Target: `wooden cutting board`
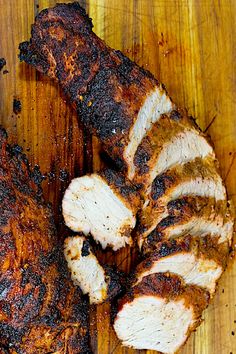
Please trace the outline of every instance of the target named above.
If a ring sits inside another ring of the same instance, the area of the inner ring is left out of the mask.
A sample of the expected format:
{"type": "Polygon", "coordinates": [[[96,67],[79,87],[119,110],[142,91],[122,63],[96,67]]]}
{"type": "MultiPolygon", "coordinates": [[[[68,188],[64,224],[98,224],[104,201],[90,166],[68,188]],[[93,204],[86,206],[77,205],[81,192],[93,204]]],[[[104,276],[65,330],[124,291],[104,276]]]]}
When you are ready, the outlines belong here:
{"type": "MultiPolygon", "coordinates": [[[[230,0],[101,0],[79,1],[87,10],[93,19],[95,32],[111,46],[122,51],[128,56],[149,70],[164,83],[173,99],[178,105],[187,107],[202,129],[211,135],[221,166],[222,175],[227,185],[229,197],[236,201],[236,25],[236,0],[230,0]]],[[[100,158],[100,145],[78,122],[75,113],[67,103],[58,86],[26,65],[18,62],[18,44],[30,37],[30,28],[36,14],[44,8],[66,1],[50,0],[0,0],[0,57],[6,58],[7,64],[0,74],[0,121],[8,131],[11,142],[17,142],[23,146],[32,164],[39,164],[45,179],[43,183],[45,197],[52,202],[59,231],[62,237],[69,232],[62,224],[60,205],[63,193],[71,178],[99,168],[102,164],[100,158]],[[20,113],[13,113],[13,98],[21,101],[22,109],[20,113]]],[[[187,354],[236,354],[236,267],[231,263],[220,282],[216,296],[205,313],[203,323],[181,352],[187,354]]],[[[91,310],[91,333],[94,353],[103,354],[124,354],[145,353],[145,351],[135,351],[121,347],[110,325],[110,306],[106,304],[91,310]]],[[[116,263],[122,270],[129,271],[135,262],[134,250],[122,250],[115,255],[110,252],[99,254],[100,259],[111,264],[116,263]]]]}

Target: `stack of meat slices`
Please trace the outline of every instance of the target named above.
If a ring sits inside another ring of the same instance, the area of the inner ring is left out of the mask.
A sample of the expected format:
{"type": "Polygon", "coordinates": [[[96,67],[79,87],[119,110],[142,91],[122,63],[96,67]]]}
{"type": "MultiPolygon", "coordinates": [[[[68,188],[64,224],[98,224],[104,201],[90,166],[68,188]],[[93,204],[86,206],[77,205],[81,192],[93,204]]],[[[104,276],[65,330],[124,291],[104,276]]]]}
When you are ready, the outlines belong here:
{"type": "Polygon", "coordinates": [[[64,91],[70,98],[84,123],[101,141],[104,148],[119,168],[123,170],[123,175],[110,171],[82,177],[73,181],[66,192],[63,202],[63,212],[67,225],[75,231],[82,231],[86,234],[90,233],[104,248],[109,245],[115,250],[132,243],[130,233],[137,223],[137,238],[140,249],[146,258],[135,271],[128,293],[120,302],[120,306],[114,322],[115,331],[124,345],[139,349],[151,349],[166,353],[173,353],[177,351],[200,322],[202,313],[215,291],[216,284],[225,267],[231,242],[233,223],[224,185],[218,172],[218,165],[212,148],[207,139],[186,112],[177,109],[162,85],[150,73],[139,67],[121,53],[110,48],[93,33],[91,21],[80,6],[76,3],[58,5],[54,8],[41,11],[33,27],[31,40],[20,45],[20,58],[60,83],[64,91]]]}

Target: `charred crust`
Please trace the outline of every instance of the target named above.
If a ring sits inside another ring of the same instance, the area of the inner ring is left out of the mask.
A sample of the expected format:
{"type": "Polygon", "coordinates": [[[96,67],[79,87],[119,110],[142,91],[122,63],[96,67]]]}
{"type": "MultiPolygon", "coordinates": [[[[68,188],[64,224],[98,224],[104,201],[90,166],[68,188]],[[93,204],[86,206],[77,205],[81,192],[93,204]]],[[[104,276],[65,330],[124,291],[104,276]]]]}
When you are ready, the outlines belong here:
{"type": "Polygon", "coordinates": [[[88,323],[87,302],[82,301],[82,294],[80,289],[72,285],[64,257],[57,240],[56,231],[50,207],[45,203],[39,191],[42,178],[38,167],[31,171],[26,157],[22,152],[22,148],[17,145],[13,146],[8,146],[6,132],[0,127],[0,159],[1,163],[0,170],[1,181],[0,186],[0,201],[2,210],[0,218],[0,269],[4,261],[4,268],[0,277],[0,311],[5,318],[0,324],[0,345],[7,343],[18,353],[30,352],[28,346],[34,347],[34,331],[38,331],[42,335],[37,349],[41,352],[55,352],[56,348],[62,348],[65,344],[63,337],[63,331],[71,332],[68,348],[76,347],[77,353],[89,352],[88,345],[88,323]],[[84,348],[80,349],[80,344],[84,342],[84,348]],[[71,323],[79,324],[76,328],[71,323]],[[50,328],[50,336],[46,337],[50,328]],[[7,270],[5,264],[9,264],[7,270]],[[48,339],[50,344],[46,345],[48,339]]]}
{"type": "Polygon", "coordinates": [[[14,98],[13,103],[13,111],[15,114],[19,114],[21,112],[22,108],[21,101],[18,99],[14,98]]]}
{"type": "Polygon", "coordinates": [[[139,206],[140,202],[140,198],[138,192],[137,187],[134,185],[128,180],[125,177],[122,173],[115,171],[111,169],[106,169],[102,171],[101,176],[105,179],[108,184],[113,190],[116,193],[127,203],[127,200],[134,210],[137,210],[139,206]]]}
{"type": "Polygon", "coordinates": [[[182,117],[182,116],[181,112],[177,110],[172,110],[170,114],[170,118],[175,121],[180,121],[182,117]]]}
{"type": "Polygon", "coordinates": [[[0,58],[0,72],[6,64],[6,62],[5,58],[0,58]]]}
{"type": "MultiPolygon", "coordinates": [[[[31,40],[20,44],[20,60],[29,63],[41,72],[60,82],[65,93],[76,108],[79,116],[85,125],[97,135],[104,144],[104,148],[107,152],[111,149],[110,155],[115,161],[123,156],[124,148],[128,141],[130,130],[147,94],[159,84],[152,74],[137,65],[120,52],[110,48],[92,32],[92,22],[79,5],[67,4],[60,4],[51,9],[44,10],[38,15],[32,28],[31,40]]],[[[119,166],[127,167],[121,158],[119,166]]]]}
{"type": "Polygon", "coordinates": [[[106,283],[107,283],[107,300],[112,300],[116,297],[121,294],[125,287],[125,278],[124,273],[123,273],[120,271],[107,265],[104,266],[104,267],[106,283]]]}
{"type": "Polygon", "coordinates": [[[155,201],[165,194],[166,190],[174,183],[174,177],[170,175],[164,173],[156,177],[152,184],[151,193],[151,198],[155,201]]]}
{"type": "Polygon", "coordinates": [[[81,251],[81,255],[82,257],[86,257],[86,256],[90,255],[90,244],[88,240],[85,240],[83,243],[82,249],[81,251]]]}

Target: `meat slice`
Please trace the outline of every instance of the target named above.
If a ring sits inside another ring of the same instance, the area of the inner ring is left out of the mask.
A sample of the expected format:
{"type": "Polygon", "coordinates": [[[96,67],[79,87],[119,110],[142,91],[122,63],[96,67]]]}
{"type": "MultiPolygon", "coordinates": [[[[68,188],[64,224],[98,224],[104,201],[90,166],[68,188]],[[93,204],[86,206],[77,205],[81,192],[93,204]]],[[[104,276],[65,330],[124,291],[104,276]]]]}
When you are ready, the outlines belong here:
{"type": "Polygon", "coordinates": [[[144,207],[140,214],[140,221],[138,233],[139,237],[147,237],[151,232],[163,218],[168,217],[168,213],[167,206],[170,201],[177,199],[182,196],[188,196],[188,195],[214,198],[216,202],[222,200],[226,200],[226,192],[222,180],[217,171],[216,167],[216,163],[214,159],[208,157],[204,159],[198,158],[183,165],[178,165],[157,176],[152,185],[149,191],[148,199],[145,203],[144,207]]]}
{"type": "Polygon", "coordinates": [[[199,287],[195,286],[185,285],[178,276],[164,273],[162,274],[154,274],[144,277],[139,284],[131,288],[131,292],[123,298],[120,303],[119,309],[114,322],[114,328],[117,335],[124,345],[137,349],[144,349],[155,350],[162,353],[169,354],[175,353],[185,342],[191,333],[200,324],[202,311],[207,307],[209,299],[209,293],[199,287]]]}
{"type": "Polygon", "coordinates": [[[195,236],[203,237],[209,234],[220,244],[225,242],[230,246],[233,234],[233,212],[230,203],[222,200],[216,202],[214,198],[210,198],[195,196],[187,196],[169,202],[167,205],[167,210],[168,216],[162,219],[147,237],[143,237],[142,232],[139,236],[138,241],[140,249],[145,253],[151,252],[161,240],[176,238],[183,235],[189,234],[195,236]]]}
{"type": "Polygon", "coordinates": [[[164,172],[168,169],[177,164],[183,164],[198,157],[204,158],[209,155],[214,159],[214,153],[212,148],[206,139],[206,138],[194,124],[185,111],[175,110],[168,115],[164,115],[153,125],[151,129],[146,135],[138,147],[135,154],[134,160],[135,172],[134,170],[133,180],[134,183],[143,185],[145,191],[151,184],[156,177],[156,176],[164,172]]]}
{"type": "Polygon", "coordinates": [[[51,210],[48,204],[44,202],[40,188],[40,174],[38,170],[30,170],[26,157],[19,146],[8,146],[6,132],[0,127],[0,294],[0,347],[4,347],[10,354],[19,353],[29,354],[42,353],[80,353],[86,354],[91,353],[89,346],[87,302],[82,297],[81,290],[73,285],[66,267],[66,263],[58,240],[51,210]]]}
{"type": "Polygon", "coordinates": [[[169,272],[181,276],[186,284],[190,284],[197,285],[204,288],[213,295],[215,291],[217,282],[225,268],[229,250],[228,244],[223,244],[220,246],[209,236],[202,238],[202,234],[200,237],[193,238],[192,236],[187,236],[174,240],[160,242],[157,246],[155,251],[137,267],[135,272],[136,284],[140,283],[145,276],[157,273],[167,273],[169,272]]]}
{"type": "Polygon", "coordinates": [[[98,174],[92,174],[77,178],[72,181],[65,193],[62,204],[63,214],[66,225],[74,231],[80,231],[87,235],[91,233],[95,240],[101,244],[103,248],[110,246],[116,251],[127,244],[132,245],[131,231],[135,227],[136,221],[136,214],[139,207],[140,199],[135,187],[131,183],[125,179],[123,175],[114,171],[108,169],[98,174]]]}
{"type": "Polygon", "coordinates": [[[70,4],[61,4],[49,9],[43,10],[36,18],[33,26],[30,42],[25,42],[20,45],[20,59],[32,65],[41,72],[58,81],[66,94],[74,104],[84,124],[96,134],[102,142],[105,149],[115,162],[127,169],[132,162],[136,149],[146,132],[154,122],[158,120],[162,113],[167,113],[172,110],[174,106],[163,87],[149,72],[138,66],[118,51],[111,49],[99,38],[92,32],[92,22],[77,2],[70,4]]]}
{"type": "Polygon", "coordinates": [[[120,276],[118,272],[113,270],[107,266],[102,267],[99,263],[88,240],[82,236],[67,237],[64,242],[64,253],[69,269],[71,273],[71,277],[75,285],[79,285],[84,294],[89,294],[90,304],[98,304],[111,299],[117,295],[122,289],[120,280],[120,276]]]}

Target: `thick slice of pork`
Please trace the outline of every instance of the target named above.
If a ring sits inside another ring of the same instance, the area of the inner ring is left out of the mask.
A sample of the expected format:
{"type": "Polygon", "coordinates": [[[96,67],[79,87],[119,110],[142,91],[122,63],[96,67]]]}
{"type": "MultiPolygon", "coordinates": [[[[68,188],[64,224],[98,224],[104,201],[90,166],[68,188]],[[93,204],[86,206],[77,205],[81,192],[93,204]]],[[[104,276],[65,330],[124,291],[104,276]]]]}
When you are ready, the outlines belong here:
{"type": "Polygon", "coordinates": [[[209,236],[202,238],[202,234],[198,237],[187,236],[174,240],[161,242],[157,245],[156,249],[150,256],[137,266],[135,274],[135,280],[137,285],[146,276],[157,273],[164,273],[169,272],[181,276],[186,284],[190,284],[197,285],[204,288],[213,295],[215,291],[217,282],[225,268],[229,250],[228,244],[220,245],[209,236]]]}
{"type": "Polygon", "coordinates": [[[66,225],[74,231],[78,231],[82,232],[86,235],[91,234],[95,240],[101,244],[103,248],[110,246],[113,250],[117,250],[127,244],[132,245],[131,232],[136,223],[136,214],[139,207],[140,199],[135,187],[130,182],[126,180],[122,174],[121,174],[108,169],[100,173],[88,175],[73,179],[66,191],[63,199],[62,206],[63,214],[66,225]]]}
{"type": "Polygon", "coordinates": [[[87,239],[82,236],[67,237],[64,242],[64,253],[71,275],[72,280],[74,284],[80,287],[84,294],[88,294],[91,304],[98,304],[111,299],[117,295],[122,290],[119,273],[107,266],[101,266],[98,261],[87,239]]]}
{"type": "Polygon", "coordinates": [[[146,132],[162,113],[168,113],[174,106],[165,89],[150,73],[137,65],[119,51],[109,48],[92,30],[92,22],[77,2],[72,4],[60,4],[52,8],[44,10],[36,17],[32,30],[32,36],[29,42],[25,42],[20,45],[20,59],[34,66],[37,70],[59,82],[65,93],[76,108],[80,118],[91,131],[98,136],[107,152],[119,166],[127,169],[132,168],[133,159],[136,149],[146,132]]]}
{"type": "Polygon", "coordinates": [[[190,196],[188,195],[214,198],[216,202],[222,200],[226,200],[226,192],[221,178],[217,170],[217,166],[215,160],[210,157],[204,159],[198,158],[182,165],[178,165],[157,176],[150,189],[144,206],[140,214],[140,219],[138,232],[139,238],[147,237],[163,218],[168,217],[168,211],[167,206],[170,201],[177,199],[183,196],[190,196]]]}
{"type": "Polygon", "coordinates": [[[141,233],[138,238],[138,244],[143,253],[148,253],[155,249],[157,244],[162,240],[176,238],[183,235],[189,234],[195,236],[203,237],[208,234],[217,241],[218,244],[226,242],[230,246],[232,241],[233,231],[233,214],[229,202],[222,200],[216,202],[214,198],[210,198],[195,196],[187,196],[172,201],[167,204],[167,208],[168,216],[162,219],[150,234],[145,239],[141,233]]]}
{"type": "Polygon", "coordinates": [[[143,185],[145,190],[151,185],[156,176],[164,172],[168,169],[177,164],[183,164],[189,161],[193,160],[197,157],[205,158],[208,154],[214,158],[214,153],[212,148],[206,138],[194,124],[193,120],[187,116],[186,111],[174,110],[168,115],[163,115],[152,127],[143,139],[136,151],[134,161],[135,169],[133,177],[134,183],[143,185]]]}
{"type": "Polygon", "coordinates": [[[174,354],[185,342],[191,333],[200,324],[202,311],[207,307],[209,300],[209,293],[199,287],[190,285],[185,285],[178,276],[164,273],[162,274],[154,274],[144,277],[139,284],[131,288],[130,293],[123,298],[120,303],[118,312],[114,322],[114,328],[118,337],[124,345],[137,349],[144,349],[155,350],[162,353],[169,354],[174,354]]]}

